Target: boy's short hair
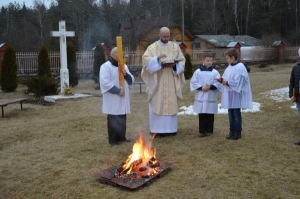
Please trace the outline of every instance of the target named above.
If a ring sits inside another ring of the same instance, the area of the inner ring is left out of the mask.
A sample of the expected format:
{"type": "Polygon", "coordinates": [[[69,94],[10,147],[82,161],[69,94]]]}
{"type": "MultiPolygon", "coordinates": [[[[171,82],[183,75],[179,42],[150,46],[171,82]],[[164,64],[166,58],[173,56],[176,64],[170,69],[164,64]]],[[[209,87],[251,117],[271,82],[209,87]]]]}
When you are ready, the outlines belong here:
{"type": "Polygon", "coordinates": [[[206,57],[213,58],[213,57],[212,53],[208,52],[204,52],[202,55],[202,57],[203,61],[206,57]]]}
{"type": "Polygon", "coordinates": [[[239,54],[237,50],[238,49],[232,48],[228,49],[227,52],[226,50],[224,54],[230,57],[235,57],[236,61],[238,58],[239,54]]]}

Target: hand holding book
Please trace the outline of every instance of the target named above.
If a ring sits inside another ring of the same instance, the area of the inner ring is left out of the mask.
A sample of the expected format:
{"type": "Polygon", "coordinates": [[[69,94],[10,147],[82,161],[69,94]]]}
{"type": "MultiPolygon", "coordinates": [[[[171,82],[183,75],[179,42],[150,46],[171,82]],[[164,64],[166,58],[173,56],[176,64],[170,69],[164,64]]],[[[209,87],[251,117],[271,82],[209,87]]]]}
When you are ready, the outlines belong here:
{"type": "Polygon", "coordinates": [[[175,64],[183,60],[181,59],[174,59],[172,60],[164,60],[162,61],[162,65],[167,64],[171,64],[175,63],[175,64]]]}

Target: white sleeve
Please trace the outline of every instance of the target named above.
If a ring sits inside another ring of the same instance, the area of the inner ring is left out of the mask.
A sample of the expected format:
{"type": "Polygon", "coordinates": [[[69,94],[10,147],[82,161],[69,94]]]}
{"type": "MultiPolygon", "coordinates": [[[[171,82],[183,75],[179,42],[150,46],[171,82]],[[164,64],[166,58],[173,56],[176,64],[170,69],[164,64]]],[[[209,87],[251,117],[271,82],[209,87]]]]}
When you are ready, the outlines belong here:
{"type": "Polygon", "coordinates": [[[156,55],[155,57],[151,58],[151,59],[146,66],[146,70],[151,74],[152,74],[156,72],[162,68],[161,64],[158,60],[156,55]]]}

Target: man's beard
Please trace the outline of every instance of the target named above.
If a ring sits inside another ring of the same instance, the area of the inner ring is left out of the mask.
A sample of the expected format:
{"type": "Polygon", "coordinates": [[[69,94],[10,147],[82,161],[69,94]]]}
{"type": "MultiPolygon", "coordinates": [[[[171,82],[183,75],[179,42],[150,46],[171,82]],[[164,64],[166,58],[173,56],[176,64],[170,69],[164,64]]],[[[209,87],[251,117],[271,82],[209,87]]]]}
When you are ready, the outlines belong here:
{"type": "Polygon", "coordinates": [[[160,39],[162,43],[168,43],[168,41],[164,41],[161,39],[160,39]]]}

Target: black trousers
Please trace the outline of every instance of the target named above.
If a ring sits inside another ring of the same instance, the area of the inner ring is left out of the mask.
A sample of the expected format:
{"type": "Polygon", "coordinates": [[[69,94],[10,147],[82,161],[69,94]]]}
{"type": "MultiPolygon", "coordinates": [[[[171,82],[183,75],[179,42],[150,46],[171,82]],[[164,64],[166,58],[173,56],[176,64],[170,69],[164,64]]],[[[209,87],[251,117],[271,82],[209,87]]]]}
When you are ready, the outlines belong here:
{"type": "Polygon", "coordinates": [[[214,114],[211,114],[202,113],[198,114],[199,116],[199,133],[213,133],[214,123],[214,114]]]}
{"type": "Polygon", "coordinates": [[[126,114],[122,115],[112,115],[108,114],[107,117],[107,125],[108,131],[109,143],[115,143],[126,140],[125,133],[126,135],[126,114]]]}

